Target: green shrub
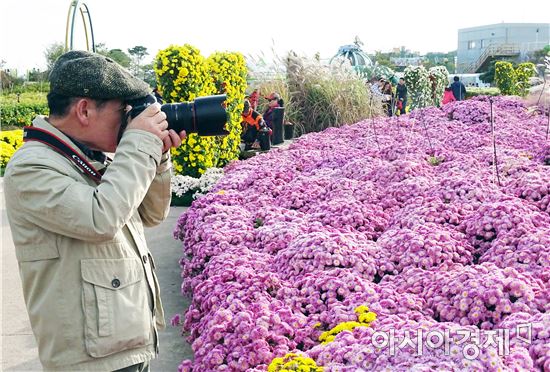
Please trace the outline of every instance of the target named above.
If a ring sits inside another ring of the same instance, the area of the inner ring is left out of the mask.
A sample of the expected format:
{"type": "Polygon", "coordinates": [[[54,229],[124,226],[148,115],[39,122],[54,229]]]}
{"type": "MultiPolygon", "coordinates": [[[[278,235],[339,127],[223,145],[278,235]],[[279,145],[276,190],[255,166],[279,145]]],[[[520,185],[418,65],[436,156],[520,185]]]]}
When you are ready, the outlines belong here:
{"type": "Polygon", "coordinates": [[[474,97],[483,95],[484,96],[496,96],[500,95],[500,91],[498,88],[494,87],[467,87],[466,94],[466,99],[474,97]]]}
{"type": "Polygon", "coordinates": [[[501,61],[495,62],[495,83],[503,95],[513,95],[524,96],[528,93],[529,83],[529,78],[535,75],[536,71],[534,63],[529,62],[521,63],[515,69],[511,62],[501,61]]]}
{"type": "Polygon", "coordinates": [[[2,104],[0,106],[0,114],[2,127],[21,127],[31,125],[33,119],[38,115],[48,115],[49,111],[48,107],[46,103],[14,103],[2,104]]]}
{"type": "Polygon", "coordinates": [[[14,85],[13,87],[7,89],[6,88],[4,92],[16,94],[15,93],[25,94],[26,93],[45,93],[49,92],[49,86],[50,88],[49,82],[25,82],[27,83],[14,85]]]}
{"type": "Polygon", "coordinates": [[[31,124],[36,115],[47,115],[49,112],[47,105],[46,93],[38,92],[28,92],[26,93],[21,93],[19,96],[14,93],[9,93],[0,95],[0,119],[3,129],[7,128],[20,127],[31,124]]]}
{"type": "Polygon", "coordinates": [[[14,103],[33,104],[47,104],[47,93],[43,92],[31,92],[19,93],[19,95],[16,93],[11,93],[4,91],[2,95],[0,95],[0,104],[14,103]]]}

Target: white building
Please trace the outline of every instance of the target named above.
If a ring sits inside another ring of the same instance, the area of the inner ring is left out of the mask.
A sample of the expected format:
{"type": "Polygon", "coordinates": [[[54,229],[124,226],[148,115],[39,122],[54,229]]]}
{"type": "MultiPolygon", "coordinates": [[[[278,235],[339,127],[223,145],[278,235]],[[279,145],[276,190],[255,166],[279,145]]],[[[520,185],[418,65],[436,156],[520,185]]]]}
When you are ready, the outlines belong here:
{"type": "Polygon", "coordinates": [[[457,73],[474,73],[486,70],[492,60],[505,58],[518,62],[526,59],[528,53],[543,49],[545,46],[550,44],[550,23],[502,23],[490,25],[458,29],[457,68],[457,73]]]}

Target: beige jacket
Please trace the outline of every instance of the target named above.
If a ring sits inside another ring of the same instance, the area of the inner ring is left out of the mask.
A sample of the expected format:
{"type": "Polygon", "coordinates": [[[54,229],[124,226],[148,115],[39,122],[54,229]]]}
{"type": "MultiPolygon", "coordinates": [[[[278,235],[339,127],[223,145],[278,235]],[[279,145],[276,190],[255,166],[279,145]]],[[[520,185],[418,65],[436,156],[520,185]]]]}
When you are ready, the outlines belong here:
{"type": "MultiPolygon", "coordinates": [[[[164,317],[153,260],[145,240],[143,226],[153,226],[164,220],[168,214],[170,199],[170,156],[162,156],[162,142],[152,134],[139,130],[126,130],[118,147],[113,161],[107,168],[99,185],[95,183],[69,160],[48,146],[39,142],[27,142],[17,151],[8,164],[4,177],[7,212],[16,250],[25,301],[33,331],[37,341],[41,363],[48,370],[94,370],[109,371],[150,360],[155,357],[158,350],[158,330],[164,327],[164,317]]],[[[46,130],[68,143],[81,154],[80,150],[66,136],[51,125],[42,117],[37,117],[32,125],[46,130]]],[[[105,166],[88,159],[98,171],[105,166]]]]}

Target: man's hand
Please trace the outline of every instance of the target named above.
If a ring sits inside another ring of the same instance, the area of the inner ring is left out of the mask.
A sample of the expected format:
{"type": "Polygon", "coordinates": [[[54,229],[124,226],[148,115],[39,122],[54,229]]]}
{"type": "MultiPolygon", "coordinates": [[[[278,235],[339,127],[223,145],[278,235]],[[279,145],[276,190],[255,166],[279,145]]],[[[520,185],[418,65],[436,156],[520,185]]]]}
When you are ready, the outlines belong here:
{"type": "Polygon", "coordinates": [[[161,106],[158,102],[148,106],[148,107],[136,117],[130,120],[127,126],[127,129],[140,129],[154,134],[166,144],[165,139],[170,135],[168,129],[168,123],[166,120],[166,114],[161,111],[161,106]]]}
{"type": "Polygon", "coordinates": [[[167,151],[172,147],[179,147],[186,136],[186,132],[182,131],[178,134],[172,129],[168,130],[168,123],[166,120],[166,114],[161,111],[161,105],[158,103],[154,103],[146,108],[146,109],[128,123],[127,129],[140,129],[151,133],[155,135],[163,141],[163,152],[167,151]]]}
{"type": "Polygon", "coordinates": [[[182,131],[178,134],[172,129],[171,128],[168,132],[168,136],[166,136],[163,140],[164,145],[163,146],[163,153],[167,151],[172,147],[178,148],[177,147],[181,146],[182,141],[186,136],[186,132],[182,131]]]}

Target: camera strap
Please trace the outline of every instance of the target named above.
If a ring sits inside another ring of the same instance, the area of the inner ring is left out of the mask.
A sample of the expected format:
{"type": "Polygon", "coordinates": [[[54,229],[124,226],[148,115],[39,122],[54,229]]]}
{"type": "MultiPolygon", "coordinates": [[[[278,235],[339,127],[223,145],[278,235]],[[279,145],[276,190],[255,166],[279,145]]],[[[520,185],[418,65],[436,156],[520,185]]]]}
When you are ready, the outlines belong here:
{"type": "Polygon", "coordinates": [[[49,146],[67,158],[86,174],[92,178],[95,182],[99,184],[102,176],[100,172],[96,170],[94,166],[90,163],[68,144],[61,139],[46,130],[34,127],[26,126],[24,130],[23,138],[24,142],[33,141],[40,142],[49,146]]]}

